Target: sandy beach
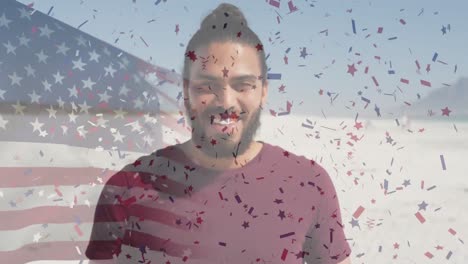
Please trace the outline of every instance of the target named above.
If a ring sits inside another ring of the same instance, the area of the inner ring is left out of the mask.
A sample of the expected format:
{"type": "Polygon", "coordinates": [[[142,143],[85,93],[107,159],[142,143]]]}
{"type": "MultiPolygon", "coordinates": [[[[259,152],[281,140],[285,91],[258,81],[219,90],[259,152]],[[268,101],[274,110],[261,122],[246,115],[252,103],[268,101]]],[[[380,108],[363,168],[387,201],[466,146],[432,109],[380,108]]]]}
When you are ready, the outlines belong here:
{"type": "MultiPolygon", "coordinates": [[[[282,147],[291,152],[315,160],[327,169],[336,187],[341,207],[345,232],[352,248],[352,264],[369,263],[468,263],[468,247],[465,243],[468,220],[468,182],[466,175],[468,168],[468,123],[445,120],[413,120],[409,123],[397,122],[393,120],[362,120],[287,115],[278,117],[262,116],[262,123],[256,138],[282,147]]],[[[88,151],[84,157],[89,158],[89,164],[102,163],[92,152],[88,151]]],[[[76,261],[38,261],[29,263],[80,263],[76,261]]],[[[118,162],[123,164],[137,157],[137,152],[118,162]]],[[[188,139],[179,137],[168,140],[177,140],[182,141],[188,139]]],[[[83,229],[84,235],[89,235],[89,229],[83,229]]],[[[169,136],[175,133],[165,133],[169,136]]]]}

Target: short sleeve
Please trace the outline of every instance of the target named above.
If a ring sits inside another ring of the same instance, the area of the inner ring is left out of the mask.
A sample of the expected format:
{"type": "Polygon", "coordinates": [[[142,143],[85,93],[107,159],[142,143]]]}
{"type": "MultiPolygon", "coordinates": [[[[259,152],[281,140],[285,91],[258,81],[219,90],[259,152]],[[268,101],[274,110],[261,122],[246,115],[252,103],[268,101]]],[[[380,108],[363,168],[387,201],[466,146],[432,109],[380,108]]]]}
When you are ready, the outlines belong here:
{"type": "Polygon", "coordinates": [[[335,264],[340,262],[347,258],[351,253],[351,249],[345,237],[344,228],[342,221],[341,211],[337,194],[331,178],[325,170],[320,167],[320,175],[316,177],[315,186],[316,191],[314,196],[317,202],[312,202],[316,209],[316,216],[311,224],[305,239],[303,247],[304,255],[304,262],[308,264],[335,264]]]}
{"type": "Polygon", "coordinates": [[[112,176],[106,183],[101,192],[96,205],[92,229],[89,243],[85,253],[88,258],[94,260],[113,259],[115,254],[117,257],[120,253],[121,247],[125,234],[128,211],[127,208],[130,201],[125,199],[125,191],[127,184],[126,175],[128,172],[121,170],[112,176]]]}

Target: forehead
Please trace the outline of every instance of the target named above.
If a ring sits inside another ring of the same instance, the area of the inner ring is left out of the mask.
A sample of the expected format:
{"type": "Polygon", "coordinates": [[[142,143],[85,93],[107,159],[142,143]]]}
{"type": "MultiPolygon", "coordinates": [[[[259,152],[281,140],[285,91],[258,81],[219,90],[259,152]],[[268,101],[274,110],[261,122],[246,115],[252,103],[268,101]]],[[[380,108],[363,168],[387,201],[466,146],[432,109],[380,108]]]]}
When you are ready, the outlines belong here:
{"type": "Polygon", "coordinates": [[[199,79],[203,79],[207,76],[211,76],[226,79],[233,77],[244,75],[253,75],[257,77],[261,75],[261,67],[259,57],[255,48],[245,44],[228,42],[218,43],[220,42],[215,42],[206,47],[200,48],[197,52],[198,59],[192,65],[190,73],[190,79],[194,80],[199,79]],[[224,77],[226,73],[228,77],[224,77]]]}

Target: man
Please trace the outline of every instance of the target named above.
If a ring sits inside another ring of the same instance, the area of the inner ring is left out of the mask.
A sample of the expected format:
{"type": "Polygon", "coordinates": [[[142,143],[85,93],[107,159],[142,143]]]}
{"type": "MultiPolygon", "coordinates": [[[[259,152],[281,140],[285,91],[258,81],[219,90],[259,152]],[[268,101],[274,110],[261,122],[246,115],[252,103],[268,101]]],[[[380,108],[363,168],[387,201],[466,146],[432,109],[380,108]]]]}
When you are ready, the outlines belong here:
{"type": "Polygon", "coordinates": [[[350,247],[345,239],[339,205],[334,186],[327,172],[319,165],[312,161],[265,142],[252,140],[260,124],[260,115],[268,94],[267,70],[263,46],[237,7],[229,4],[222,4],[203,20],[201,27],[188,43],[183,72],[183,88],[185,105],[192,129],[192,138],[183,143],[161,149],[130,164],[108,181],[100,196],[90,242],[86,254],[90,259],[116,261],[123,263],[333,263],[349,264],[350,247]]]}

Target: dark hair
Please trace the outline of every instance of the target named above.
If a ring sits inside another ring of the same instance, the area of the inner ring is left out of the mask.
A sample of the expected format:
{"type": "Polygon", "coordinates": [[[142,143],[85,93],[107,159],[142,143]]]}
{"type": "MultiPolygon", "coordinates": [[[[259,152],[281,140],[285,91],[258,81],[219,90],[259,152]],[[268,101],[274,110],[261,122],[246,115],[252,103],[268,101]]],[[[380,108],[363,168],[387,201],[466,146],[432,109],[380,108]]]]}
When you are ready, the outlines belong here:
{"type": "Polygon", "coordinates": [[[221,3],[218,7],[205,17],[201,23],[200,29],[194,34],[188,43],[185,53],[185,56],[183,70],[183,80],[189,80],[190,74],[190,69],[192,61],[189,55],[189,51],[194,51],[203,46],[207,46],[214,42],[229,42],[229,41],[248,45],[256,48],[258,44],[261,45],[257,53],[259,58],[262,69],[262,85],[266,84],[267,72],[266,58],[262,43],[258,37],[249,27],[246,19],[238,7],[228,3],[221,3]],[[240,31],[240,36],[237,35],[240,31]]]}

